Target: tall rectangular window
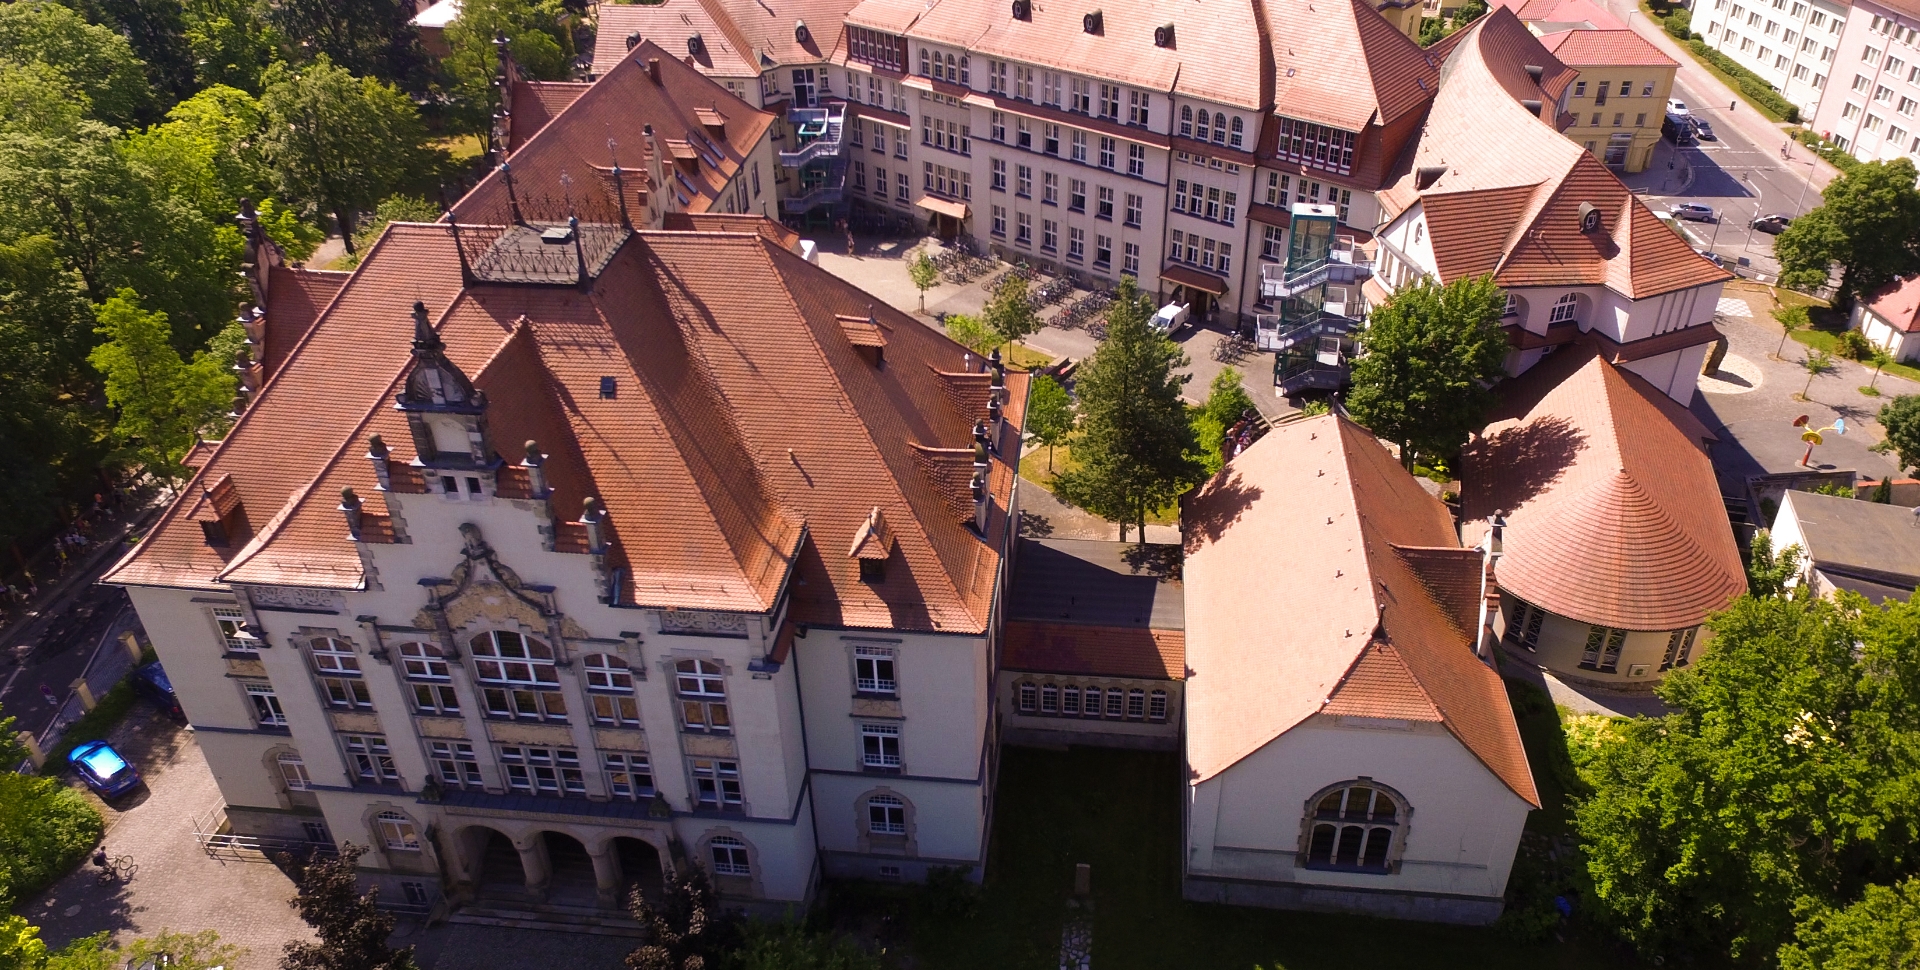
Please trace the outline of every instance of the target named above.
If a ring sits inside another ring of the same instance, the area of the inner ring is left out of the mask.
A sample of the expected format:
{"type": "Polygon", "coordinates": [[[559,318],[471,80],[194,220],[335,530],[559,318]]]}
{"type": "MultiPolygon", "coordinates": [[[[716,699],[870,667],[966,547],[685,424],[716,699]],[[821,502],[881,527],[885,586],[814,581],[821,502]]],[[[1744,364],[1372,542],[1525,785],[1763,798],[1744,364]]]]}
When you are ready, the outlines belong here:
{"type": "Polygon", "coordinates": [[[271,684],[257,683],[246,683],[244,689],[253,708],[257,723],[264,727],[287,725],[287,719],[271,684]]]}
{"type": "Polygon", "coordinates": [[[1612,673],[1617,671],[1618,662],[1626,634],[1625,630],[1607,628],[1595,625],[1590,627],[1579,665],[1580,668],[1612,673]]]}
{"type": "Polygon", "coordinates": [[[348,757],[349,764],[357,779],[376,784],[398,782],[399,776],[384,736],[356,735],[342,735],[341,739],[348,757]]]}
{"type": "Polygon", "coordinates": [[[678,660],[675,665],[675,683],[682,714],[682,726],[689,731],[724,733],[731,732],[731,719],[724,686],[723,669],[720,662],[700,659],[678,660]]]}
{"type": "Polygon", "coordinates": [[[1088,145],[1086,132],[1076,129],[1071,134],[1071,159],[1076,162],[1085,163],[1088,157],[1087,151],[1088,145]]]}
{"type": "Polygon", "coordinates": [[[610,793],[615,797],[637,800],[653,796],[655,790],[649,762],[646,754],[620,753],[606,753],[604,757],[604,766],[610,793]]]}
{"type": "Polygon", "coordinates": [[[1143,196],[1132,193],[1126,193],[1125,200],[1124,225],[1137,228],[1141,226],[1144,203],[1143,196]]]}
{"type": "Polygon", "coordinates": [[[901,764],[901,754],[899,729],[896,724],[861,724],[862,763],[865,768],[897,770],[901,764]]]}
{"type": "Polygon", "coordinates": [[[1168,693],[1164,690],[1154,690],[1149,694],[1148,713],[1148,720],[1163,721],[1168,717],[1168,693]]]}
{"type": "Polygon", "coordinates": [[[500,746],[500,759],[509,789],[525,794],[552,796],[584,794],[585,786],[577,751],[572,749],[519,746],[500,746]]]}
{"type": "Polygon", "coordinates": [[[1686,666],[1690,660],[1690,656],[1698,631],[1698,627],[1672,631],[1669,641],[1659,669],[1663,671],[1676,667],[1686,666]]]}
{"type": "Polygon", "coordinates": [[[738,763],[734,761],[695,758],[690,760],[690,772],[693,778],[696,805],[701,809],[723,811],[740,811],[743,804],[742,789],[738,763]]]}
{"type": "Polygon", "coordinates": [[[1145,154],[1145,146],[1131,143],[1128,147],[1128,174],[1137,177],[1146,177],[1145,154]]]}
{"type": "Polygon", "coordinates": [[[856,690],[862,693],[894,694],[898,691],[895,676],[895,654],[892,648],[878,645],[858,644],[855,649],[855,664],[856,690]]]}
{"type": "Polygon", "coordinates": [[[1141,126],[1149,126],[1151,112],[1150,107],[1151,93],[1139,91],[1130,91],[1129,123],[1141,126]]]}
{"type": "Polygon", "coordinates": [[[1136,243],[1129,242],[1123,244],[1123,273],[1137,276],[1140,268],[1140,246],[1136,243]]]}
{"type": "Polygon", "coordinates": [[[239,608],[214,607],[212,611],[227,651],[237,653],[258,654],[259,641],[245,631],[244,613],[239,608]]]}
{"type": "Polygon", "coordinates": [[[441,741],[428,741],[429,754],[437,777],[442,784],[452,788],[477,790],[483,788],[481,772],[473,745],[467,742],[441,741]]]}

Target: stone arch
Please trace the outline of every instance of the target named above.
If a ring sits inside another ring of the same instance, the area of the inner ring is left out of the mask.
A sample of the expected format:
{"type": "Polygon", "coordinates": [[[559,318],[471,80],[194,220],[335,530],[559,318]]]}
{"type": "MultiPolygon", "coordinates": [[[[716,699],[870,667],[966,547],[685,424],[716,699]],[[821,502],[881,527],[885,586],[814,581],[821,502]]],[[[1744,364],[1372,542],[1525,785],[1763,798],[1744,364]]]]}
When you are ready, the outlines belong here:
{"type": "Polygon", "coordinates": [[[869,853],[895,853],[909,857],[917,856],[917,808],[911,799],[901,792],[886,786],[878,786],[858,796],[854,804],[856,827],[859,833],[860,852],[869,853]],[[902,832],[887,831],[877,816],[892,806],[887,801],[898,802],[902,832]],[[876,798],[882,803],[876,805],[876,798]]]}
{"type": "Polygon", "coordinates": [[[645,829],[613,834],[604,839],[601,850],[614,866],[617,874],[617,899],[623,903],[635,889],[645,892],[651,898],[656,898],[668,875],[670,852],[664,839],[653,831],[645,829]]]}
{"type": "Polygon", "coordinates": [[[617,884],[617,879],[601,876],[607,860],[597,858],[588,850],[586,841],[564,827],[541,828],[534,836],[548,864],[547,901],[558,905],[593,906],[601,901],[600,887],[604,881],[610,889],[617,884]]]}
{"type": "Polygon", "coordinates": [[[361,822],[371,853],[385,868],[414,871],[435,869],[436,862],[430,841],[427,821],[405,806],[381,799],[366,805],[361,812],[361,822]],[[404,840],[410,831],[414,848],[406,848],[404,840]],[[389,834],[401,839],[400,845],[390,844],[389,834]],[[387,825],[382,816],[392,817],[393,825],[387,825]]]}
{"type": "Polygon", "coordinates": [[[289,809],[317,807],[317,801],[305,785],[310,783],[311,774],[298,748],[290,743],[278,743],[268,747],[261,755],[261,765],[269,780],[281,809],[289,809]]]}
{"type": "Polygon", "coordinates": [[[494,825],[475,823],[463,827],[453,833],[452,840],[462,886],[478,895],[525,899],[536,886],[544,888],[545,877],[543,860],[537,857],[537,846],[528,846],[494,825]],[[538,871],[529,871],[529,860],[539,866],[538,871]]]}

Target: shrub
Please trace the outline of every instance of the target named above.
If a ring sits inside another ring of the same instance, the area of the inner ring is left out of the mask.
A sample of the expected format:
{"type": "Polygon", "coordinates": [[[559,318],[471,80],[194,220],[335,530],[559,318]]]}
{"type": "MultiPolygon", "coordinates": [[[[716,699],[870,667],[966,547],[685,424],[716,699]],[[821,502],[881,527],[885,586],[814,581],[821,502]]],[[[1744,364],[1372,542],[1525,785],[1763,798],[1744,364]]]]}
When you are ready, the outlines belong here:
{"type": "Polygon", "coordinates": [[[137,700],[130,680],[124,678],[99,699],[94,709],[85,713],[70,725],[60,741],[49,751],[41,771],[47,775],[58,775],[67,769],[67,755],[77,745],[89,741],[106,739],[109,732],[125,717],[137,700]]]}
{"type": "Polygon", "coordinates": [[[1872,358],[1874,348],[1861,331],[1850,329],[1837,334],[1837,349],[1840,355],[1856,361],[1868,360],[1872,358]]]}
{"type": "Polygon", "coordinates": [[[0,904],[9,905],[37,894],[81,860],[103,832],[103,820],[82,794],[49,778],[0,772],[0,904]]]}
{"type": "Polygon", "coordinates": [[[1718,51],[1708,46],[1704,40],[1696,38],[1689,41],[1689,46],[1696,56],[1735,79],[1740,92],[1764,112],[1777,119],[1796,124],[1801,120],[1798,108],[1779,94],[1761,78],[1718,51]]]}
{"type": "Polygon", "coordinates": [[[1676,8],[1669,13],[1664,22],[1664,28],[1668,34],[1682,41],[1688,41],[1692,36],[1690,29],[1690,12],[1684,8],[1676,8]]]}

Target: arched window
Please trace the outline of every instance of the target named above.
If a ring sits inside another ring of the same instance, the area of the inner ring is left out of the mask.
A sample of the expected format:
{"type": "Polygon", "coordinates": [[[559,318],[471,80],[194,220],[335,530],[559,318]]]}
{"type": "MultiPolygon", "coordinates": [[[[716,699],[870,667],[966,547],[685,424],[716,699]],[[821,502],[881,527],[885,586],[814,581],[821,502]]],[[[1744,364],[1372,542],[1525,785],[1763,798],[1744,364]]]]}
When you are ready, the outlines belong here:
{"type": "Polygon", "coordinates": [[[746,844],[739,839],[729,836],[716,836],[708,842],[715,875],[750,876],[752,871],[746,844]]]}
{"type": "Polygon", "coordinates": [[[312,663],[319,677],[324,696],[331,707],[343,709],[371,709],[372,705],[368,689],[361,678],[360,664],[350,644],[330,637],[317,637],[309,641],[312,663]]]}
{"type": "Polygon", "coordinates": [[[614,725],[638,725],[638,720],[633,677],[625,660],[615,655],[595,654],[584,657],[582,661],[593,715],[597,722],[614,725]]]}
{"type": "Polygon", "coordinates": [[[1376,872],[1390,871],[1394,840],[1404,823],[1405,810],[1396,797],[1381,787],[1360,783],[1338,786],[1322,793],[1313,804],[1305,823],[1308,827],[1307,866],[1311,868],[1329,868],[1376,872]]]}
{"type": "Polygon", "coordinates": [[[1217,143],[1224,143],[1227,133],[1227,124],[1226,119],[1223,113],[1214,113],[1214,126],[1213,141],[1217,143]]]}
{"type": "Polygon", "coordinates": [[[421,848],[415,824],[405,815],[397,812],[387,811],[379,813],[376,817],[376,822],[382,842],[387,849],[417,851],[421,848]]]}
{"type": "Polygon", "coordinates": [[[1194,132],[1194,136],[1197,140],[1204,141],[1210,140],[1210,113],[1202,109],[1198,117],[1198,125],[1194,132]]]}
{"type": "Polygon", "coordinates": [[[458,715],[459,707],[457,695],[450,681],[449,666],[440,647],[429,643],[409,642],[398,645],[402,668],[412,688],[418,714],[458,715]]]}
{"type": "Polygon", "coordinates": [[[1193,133],[1193,119],[1194,113],[1191,106],[1181,106],[1180,134],[1184,137],[1191,137],[1193,133]]]}
{"type": "Polygon", "coordinates": [[[676,690],[680,698],[684,726],[690,730],[721,732],[731,732],[731,722],[724,686],[723,669],[717,661],[688,659],[676,662],[676,690]]]}
{"type": "Polygon", "coordinates": [[[1241,117],[1237,116],[1232,119],[1231,124],[1229,142],[1230,147],[1239,148],[1243,146],[1244,138],[1244,122],[1241,117]]]}
{"type": "Polygon", "coordinates": [[[906,807],[904,802],[896,796],[885,794],[877,794],[867,798],[868,830],[870,835],[893,835],[902,836],[906,834],[906,807]]]}
{"type": "Polygon", "coordinates": [[[559,690],[553,650],[539,641],[511,631],[489,631],[474,638],[469,644],[488,715],[500,717],[539,720],[565,720],[567,712],[563,696],[559,690]]]}
{"type": "Polygon", "coordinates": [[[1549,320],[1549,325],[1575,321],[1577,313],[1577,295],[1573,293],[1566,293],[1557,299],[1550,311],[1549,320]]]}

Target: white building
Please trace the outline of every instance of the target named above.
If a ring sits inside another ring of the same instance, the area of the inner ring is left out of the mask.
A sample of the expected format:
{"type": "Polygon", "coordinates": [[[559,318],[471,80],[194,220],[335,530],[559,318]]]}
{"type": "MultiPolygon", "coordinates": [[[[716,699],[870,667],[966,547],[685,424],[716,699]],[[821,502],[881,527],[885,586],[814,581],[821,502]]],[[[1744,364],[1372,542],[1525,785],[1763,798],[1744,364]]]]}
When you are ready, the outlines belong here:
{"type": "Polygon", "coordinates": [[[1832,0],[1703,0],[1694,6],[1692,29],[1704,37],[1707,44],[1758,75],[1799,108],[1803,120],[1814,120],[1830,78],[1847,83],[1844,61],[1835,60],[1851,10],[1850,5],[1832,0]]]}
{"type": "Polygon", "coordinates": [[[1868,341],[1885,350],[1897,361],[1920,361],[1920,274],[1892,282],[1867,298],[1856,301],[1852,312],[1851,327],[1861,331],[1868,341]]]}
{"type": "Polygon", "coordinates": [[[1865,596],[1874,603],[1910,599],[1920,581],[1920,511],[1913,508],[1790,489],[1783,496],[1769,535],[1776,556],[1793,546],[1800,551],[1799,568],[1787,585],[1809,584],[1816,596],[1830,597],[1842,589],[1865,596]]]}
{"type": "Polygon", "coordinates": [[[1599,161],[1557,131],[1572,77],[1506,8],[1497,8],[1466,30],[1447,55],[1440,89],[1413,150],[1381,197],[1385,209],[1372,284],[1386,293],[1426,275],[1444,282],[1488,273],[1508,294],[1507,327],[1512,348],[1507,371],[1516,376],[1578,336],[1596,341],[1609,362],[1626,366],[1683,406],[1690,402],[1709,346],[1721,337],[1711,323],[1722,286],[1731,275],[1698,255],[1599,161]]]}
{"type": "Polygon", "coordinates": [[[1277,428],[1238,456],[1184,504],[1187,663],[1185,895],[1196,900],[1480,924],[1496,920],[1527,813],[1540,803],[1503,684],[1486,654],[1487,555],[1458,545],[1448,508],[1426,493],[1369,432],[1331,414],[1277,428]]]}
{"type": "Polygon", "coordinates": [[[1920,166],[1920,6],[1891,0],[1859,0],[1838,40],[1828,93],[1813,120],[1814,130],[1864,162],[1905,158],[1920,166]]]}
{"type": "MultiPolygon", "coordinates": [[[[685,232],[577,223],[521,200],[524,225],[394,225],[346,279],[271,274],[269,287],[319,286],[325,293],[227,438],[195,453],[196,476],[154,529],[106,578],[127,587],[213,768],[233,831],[296,841],[372,844],[361,866],[389,902],[504,909],[559,920],[610,919],[628,884],[657,882],[664,866],[706,865],[729,902],[770,910],[806,901],[822,873],[917,879],[933,866],[983,867],[996,741],[992,669],[1026,383],[807,263],[743,216],[689,215],[685,232]]],[[[255,265],[272,265],[273,249],[254,230],[255,265]]],[[[268,304],[298,309],[304,302],[282,291],[268,304]]]]}

